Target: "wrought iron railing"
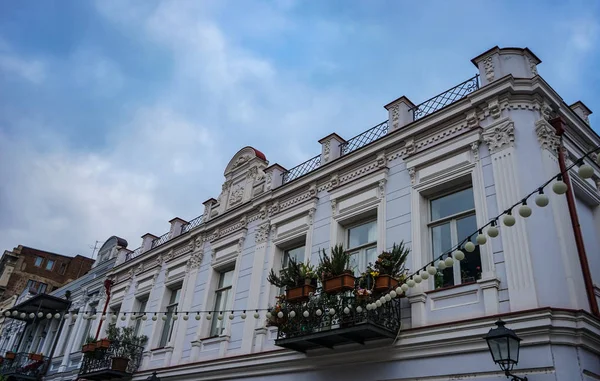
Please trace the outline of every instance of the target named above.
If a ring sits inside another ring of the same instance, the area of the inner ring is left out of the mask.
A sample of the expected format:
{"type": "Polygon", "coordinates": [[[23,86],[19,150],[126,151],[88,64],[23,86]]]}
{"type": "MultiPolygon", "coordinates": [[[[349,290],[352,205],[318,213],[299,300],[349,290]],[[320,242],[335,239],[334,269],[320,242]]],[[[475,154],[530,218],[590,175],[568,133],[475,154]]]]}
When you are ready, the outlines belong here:
{"type": "Polygon", "coordinates": [[[388,133],[388,121],[385,121],[350,139],[345,143],[341,144],[341,155],[345,155],[366,145],[384,136],[388,133]]]}
{"type": "Polygon", "coordinates": [[[353,295],[333,295],[321,294],[302,304],[288,304],[283,307],[284,318],[273,322],[278,328],[277,339],[287,339],[304,336],[319,332],[350,327],[362,324],[370,324],[395,333],[400,329],[401,319],[400,298],[393,299],[383,304],[379,308],[368,310],[367,305],[375,300],[360,299],[353,295]],[[294,317],[290,317],[293,310],[294,317]]]}
{"type": "Polygon", "coordinates": [[[203,215],[200,215],[192,220],[187,224],[182,227],[182,234],[187,232],[202,224],[203,219],[203,215]]]}
{"type": "Polygon", "coordinates": [[[321,162],[321,155],[318,155],[298,165],[283,173],[282,172],[283,184],[287,183],[312,171],[320,166],[321,162]]]}
{"type": "Polygon", "coordinates": [[[141,254],[141,247],[138,247],[130,253],[127,253],[126,256],[126,261],[133,259],[139,255],[141,254]]]}
{"type": "Polygon", "coordinates": [[[43,376],[46,372],[50,363],[50,358],[35,354],[23,353],[14,353],[14,359],[4,358],[0,366],[0,374],[8,379],[12,376],[16,379],[22,378],[37,379],[41,380],[43,376]]]}
{"type": "Polygon", "coordinates": [[[152,249],[161,245],[165,243],[169,240],[169,236],[170,232],[168,232],[153,240],[151,245],[151,249],[152,249]]]}
{"type": "Polygon", "coordinates": [[[127,374],[133,374],[138,368],[141,362],[143,351],[143,347],[119,341],[112,341],[107,349],[101,349],[97,348],[95,351],[86,353],[84,355],[81,367],[78,375],[84,379],[86,375],[102,373],[104,371],[123,371],[127,374]],[[119,362],[122,359],[127,359],[127,363],[124,369],[118,369],[116,358],[119,362]]]}
{"type": "Polygon", "coordinates": [[[435,96],[410,109],[409,111],[413,111],[413,120],[417,120],[426,116],[463,98],[469,94],[479,89],[479,75],[475,75],[475,76],[442,93],[435,96]]]}

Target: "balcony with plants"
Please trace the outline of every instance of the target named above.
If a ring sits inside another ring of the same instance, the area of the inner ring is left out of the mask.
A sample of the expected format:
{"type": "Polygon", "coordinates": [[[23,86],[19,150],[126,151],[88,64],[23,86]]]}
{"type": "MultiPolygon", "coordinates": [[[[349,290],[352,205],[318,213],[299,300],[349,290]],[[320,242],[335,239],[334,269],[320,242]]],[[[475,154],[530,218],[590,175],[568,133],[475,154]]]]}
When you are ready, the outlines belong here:
{"type": "Polygon", "coordinates": [[[133,327],[118,328],[111,326],[108,330],[108,337],[97,340],[92,337],[88,338],[82,348],[83,356],[82,365],[79,372],[79,377],[88,380],[130,379],[139,366],[141,362],[144,346],[148,339],[146,336],[135,336],[133,327]]]}
{"type": "Polygon", "coordinates": [[[404,267],[410,250],[401,243],[388,251],[382,252],[366,270],[357,276],[350,265],[351,255],[340,245],[332,247],[329,254],[323,249],[320,255],[320,263],[316,268],[310,264],[298,263],[291,258],[287,267],[279,272],[271,271],[267,280],[274,286],[285,289],[285,294],[278,296],[275,303],[267,313],[267,325],[277,327],[278,331],[275,345],[302,352],[320,347],[333,348],[338,345],[350,343],[364,344],[366,341],[378,339],[395,339],[400,328],[400,299],[407,287],[404,283],[408,270],[404,267]]]}
{"type": "Polygon", "coordinates": [[[49,358],[37,353],[17,353],[9,351],[5,353],[4,357],[0,357],[0,375],[7,380],[41,380],[48,368],[50,360],[49,358]]]}

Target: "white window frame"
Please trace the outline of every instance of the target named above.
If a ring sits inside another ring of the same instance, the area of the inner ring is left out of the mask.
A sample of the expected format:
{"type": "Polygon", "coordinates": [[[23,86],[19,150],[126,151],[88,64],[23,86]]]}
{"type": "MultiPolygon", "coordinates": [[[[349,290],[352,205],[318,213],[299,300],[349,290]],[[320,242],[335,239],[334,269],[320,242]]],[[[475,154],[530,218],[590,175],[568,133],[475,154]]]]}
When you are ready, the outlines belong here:
{"type": "MultiPolygon", "coordinates": [[[[215,311],[220,310],[216,303],[219,299],[217,295],[227,291],[227,297],[225,305],[225,310],[231,309],[233,302],[233,288],[235,279],[236,269],[229,267],[220,270],[218,273],[216,286],[213,295],[212,310],[215,311]],[[219,284],[224,274],[229,272],[233,273],[232,274],[231,284],[225,286],[219,287],[219,284]]],[[[218,319],[218,313],[214,312],[212,317],[209,329],[209,337],[217,337],[221,336],[225,333],[226,325],[226,313],[224,312],[221,320],[218,319]],[[216,332],[217,329],[220,332],[216,332]]]]}
{"type": "Polygon", "coordinates": [[[373,216],[345,226],[345,232],[344,249],[351,255],[358,255],[358,267],[354,269],[355,275],[359,275],[365,271],[370,261],[367,258],[367,250],[371,249],[375,249],[375,258],[379,252],[377,249],[378,245],[379,228],[380,229],[376,216],[373,216]],[[357,227],[375,222],[376,234],[376,240],[354,247],[350,247],[350,230],[357,227]]]}
{"type": "Polygon", "coordinates": [[[142,296],[136,297],[136,309],[138,312],[135,316],[135,320],[133,324],[134,330],[134,335],[138,336],[142,334],[143,328],[143,322],[142,318],[144,310],[147,308],[147,304],[149,300],[149,295],[142,296]]]}
{"type": "Polygon", "coordinates": [[[182,288],[182,284],[177,284],[166,288],[168,296],[167,301],[168,304],[165,307],[165,312],[167,312],[167,318],[162,325],[158,342],[158,347],[161,348],[167,347],[171,341],[176,321],[172,319],[173,314],[178,312],[178,308],[181,301],[182,288]],[[177,291],[179,291],[179,294],[175,301],[172,300],[174,295],[177,295],[177,291]],[[170,331],[167,333],[166,331],[170,331]]]}

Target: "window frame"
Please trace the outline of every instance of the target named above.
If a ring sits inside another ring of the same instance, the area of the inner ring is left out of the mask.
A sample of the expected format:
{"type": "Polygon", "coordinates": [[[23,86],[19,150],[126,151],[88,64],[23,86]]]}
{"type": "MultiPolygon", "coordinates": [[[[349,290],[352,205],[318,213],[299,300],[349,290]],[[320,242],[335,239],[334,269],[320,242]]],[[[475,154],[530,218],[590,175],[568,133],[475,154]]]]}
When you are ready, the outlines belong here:
{"type": "Polygon", "coordinates": [[[59,267],[59,271],[58,271],[60,275],[64,275],[66,272],[67,268],[67,264],[63,262],[61,262],[59,267]]]}
{"type": "MultiPolygon", "coordinates": [[[[213,309],[214,315],[216,314],[218,308],[217,303],[220,301],[219,296],[225,291],[227,291],[227,298],[225,301],[225,311],[230,307],[233,301],[232,297],[233,295],[233,288],[235,272],[235,267],[231,268],[225,268],[217,271],[218,275],[216,286],[213,295],[213,309]],[[232,273],[231,283],[227,286],[223,286],[219,287],[222,277],[228,272],[232,273]]],[[[213,315],[209,329],[209,337],[217,337],[222,336],[225,331],[225,316],[220,320],[215,316],[213,315]]]]}
{"type": "Polygon", "coordinates": [[[55,266],[55,261],[51,259],[47,259],[46,262],[45,267],[44,265],[45,270],[49,271],[53,271],[55,266]],[[48,265],[51,265],[49,269],[48,266],[48,265]]]}
{"type": "Polygon", "coordinates": [[[359,257],[357,268],[355,271],[355,276],[365,271],[369,263],[367,251],[370,249],[375,249],[375,256],[378,256],[379,227],[377,214],[373,216],[366,217],[354,222],[343,226],[344,230],[344,243],[345,251],[351,255],[358,255],[359,257]],[[349,247],[350,243],[350,230],[362,226],[371,223],[375,223],[375,241],[371,241],[351,248],[349,247]],[[360,268],[362,264],[365,268],[360,268]]]}
{"type": "Polygon", "coordinates": [[[168,288],[166,289],[169,290],[169,299],[168,303],[165,307],[166,314],[167,318],[164,322],[159,338],[158,347],[161,348],[167,347],[172,338],[175,322],[172,318],[173,314],[177,314],[181,296],[182,288],[182,283],[168,288]]]}
{"type": "Polygon", "coordinates": [[[147,308],[147,304],[149,300],[149,295],[144,296],[136,298],[138,312],[137,312],[134,324],[134,332],[135,336],[139,336],[141,332],[143,319],[142,321],[142,317],[143,315],[142,312],[147,308]]]}
{"type": "Polygon", "coordinates": [[[44,258],[39,256],[35,256],[37,257],[34,260],[34,266],[37,267],[41,268],[42,267],[44,262],[44,258]],[[39,258],[39,264],[37,264],[38,260],[39,258]]]}

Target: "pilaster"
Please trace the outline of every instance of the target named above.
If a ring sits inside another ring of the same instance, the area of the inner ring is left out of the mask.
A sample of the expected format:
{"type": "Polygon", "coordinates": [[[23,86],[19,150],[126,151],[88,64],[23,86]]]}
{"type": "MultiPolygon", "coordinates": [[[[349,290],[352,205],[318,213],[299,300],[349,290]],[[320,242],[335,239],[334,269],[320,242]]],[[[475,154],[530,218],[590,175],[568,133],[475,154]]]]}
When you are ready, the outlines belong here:
{"type": "Polygon", "coordinates": [[[409,304],[411,308],[411,327],[413,328],[426,325],[427,323],[426,306],[427,296],[419,286],[415,286],[417,287],[412,289],[407,297],[409,304]]]}
{"type": "Polygon", "coordinates": [[[489,278],[485,279],[481,279],[477,281],[482,291],[483,296],[483,300],[485,315],[495,315],[499,313],[499,294],[500,280],[497,278],[489,278]]]}

